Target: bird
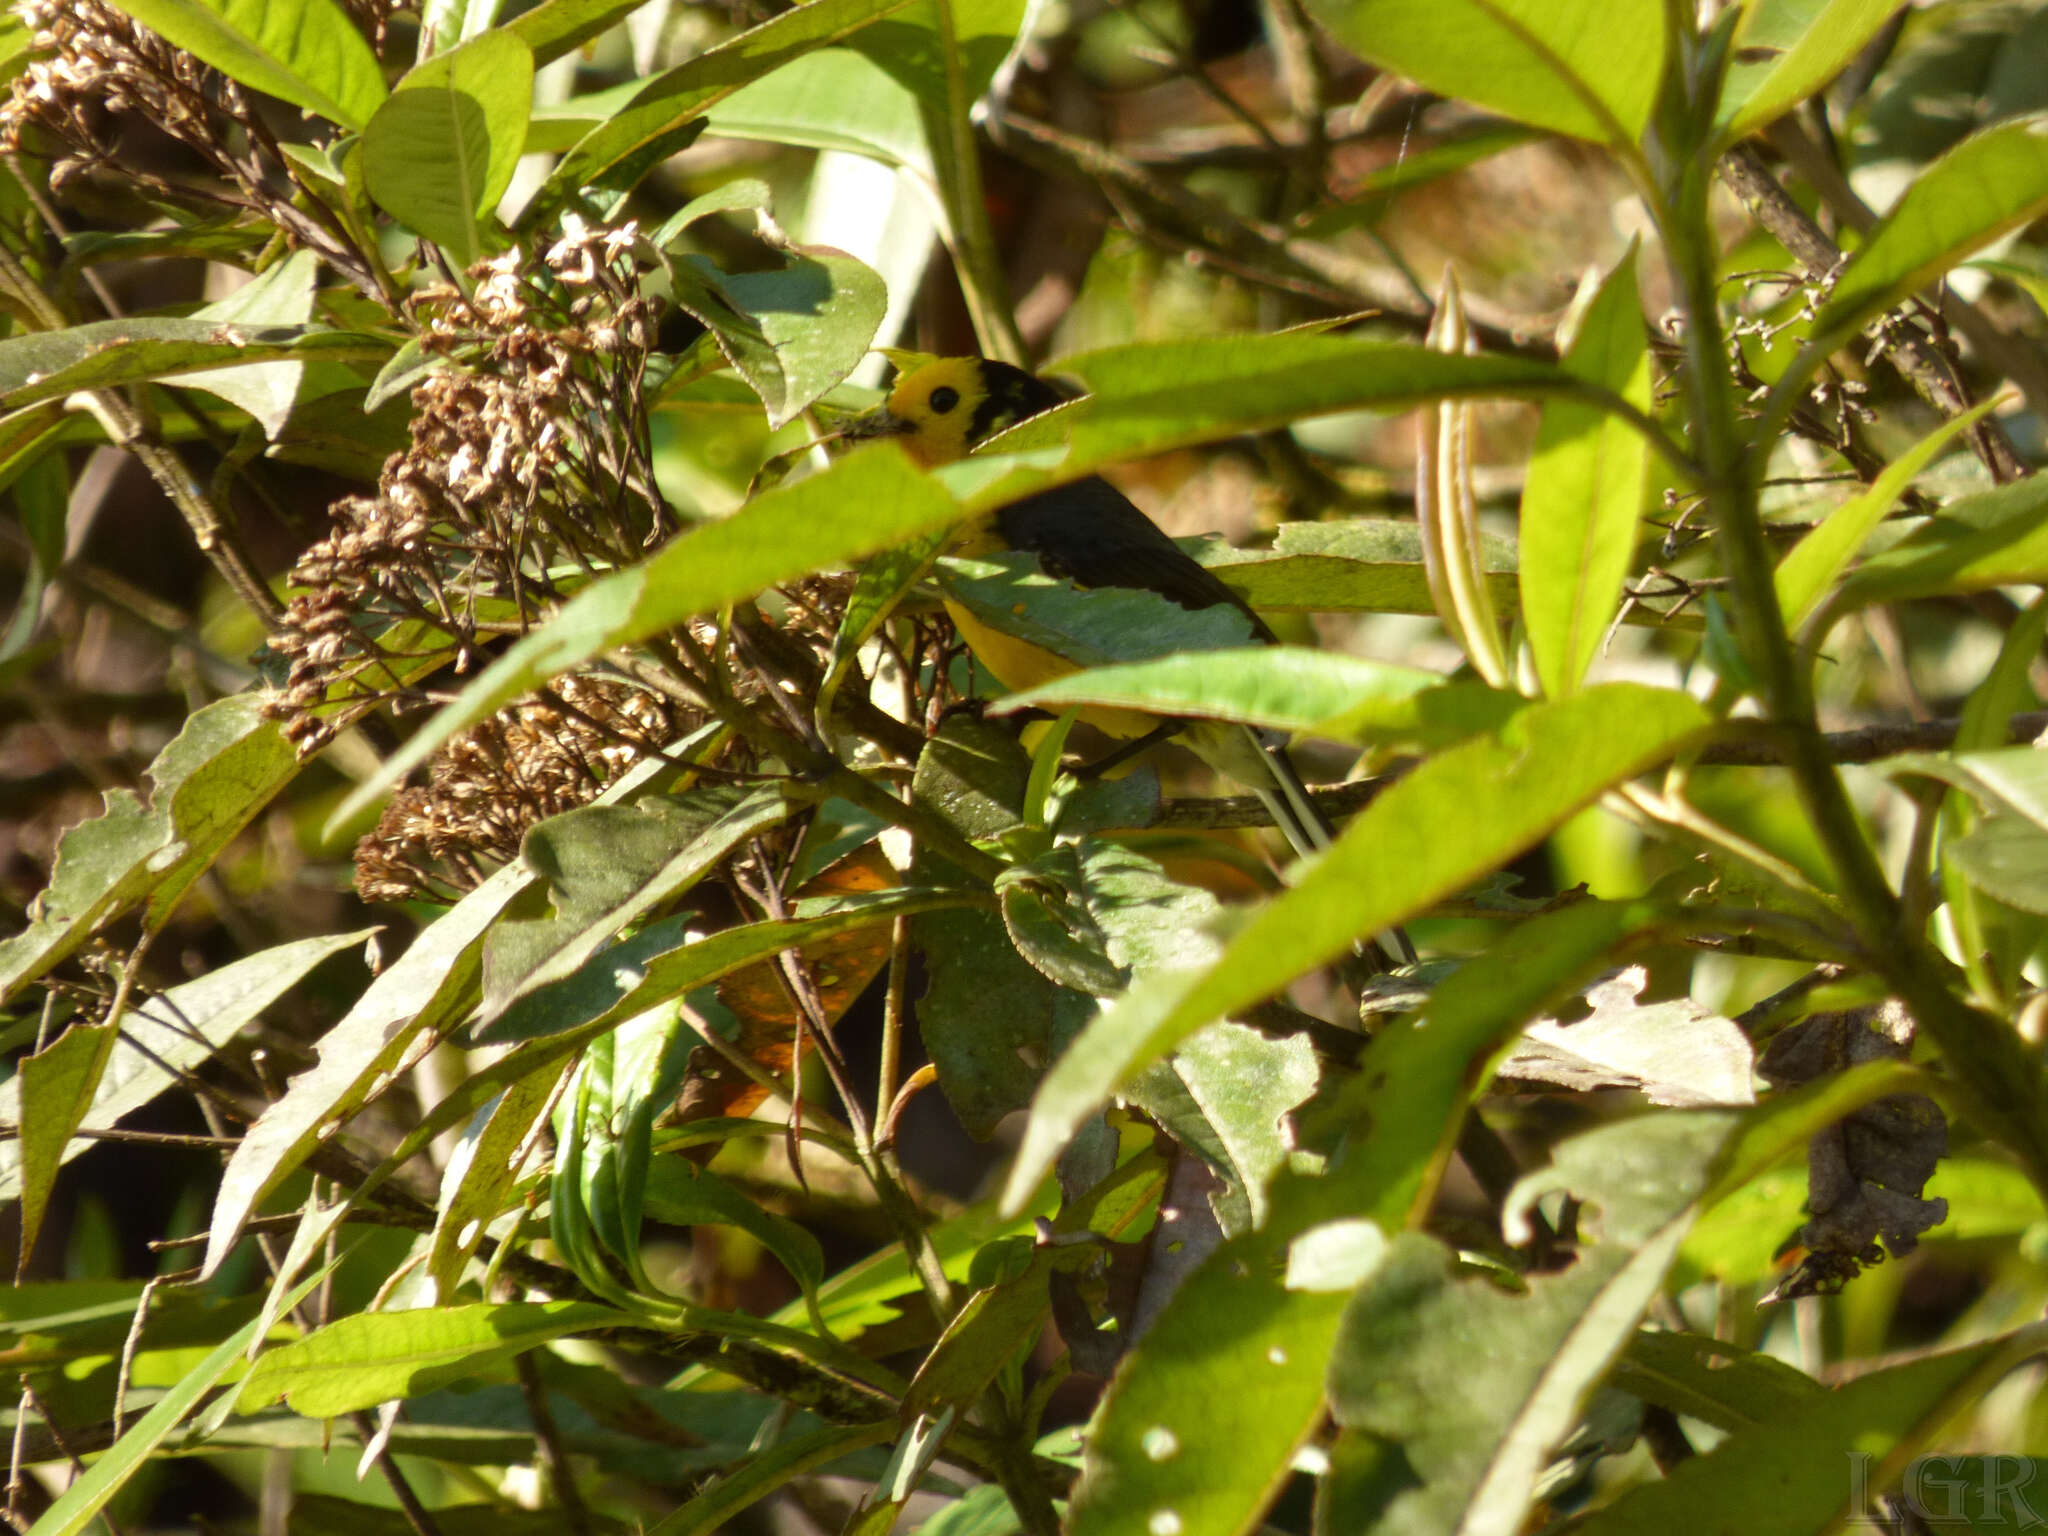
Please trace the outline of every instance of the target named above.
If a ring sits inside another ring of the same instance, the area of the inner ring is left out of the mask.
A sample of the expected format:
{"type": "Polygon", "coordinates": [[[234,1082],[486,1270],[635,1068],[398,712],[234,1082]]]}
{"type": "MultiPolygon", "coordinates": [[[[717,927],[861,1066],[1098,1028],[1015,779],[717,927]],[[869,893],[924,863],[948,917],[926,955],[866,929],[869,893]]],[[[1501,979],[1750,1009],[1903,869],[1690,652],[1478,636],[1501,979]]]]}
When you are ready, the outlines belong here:
{"type": "MultiPolygon", "coordinates": [[[[1244,615],[1257,642],[1277,645],[1279,638],[1242,597],[1189,555],[1107,479],[1091,476],[1013,501],[969,526],[948,552],[979,557],[1010,549],[1031,554],[1046,574],[1084,589],[1131,588],[1151,591],[1191,611],[1226,605],[1244,615]]],[[[1048,381],[1007,362],[972,356],[930,360],[901,372],[882,405],[843,429],[850,439],[894,438],[925,469],[957,461],[1000,432],[1070,401],[1070,396],[1048,381]]],[[[1133,710],[1089,709],[1081,717],[1108,734],[1142,746],[1169,732],[1212,767],[1259,798],[1298,856],[1310,857],[1332,846],[1336,831],[1315,805],[1280,740],[1240,723],[1198,720],[1165,722],[1133,710]]],[[[946,608],[962,638],[983,667],[1008,690],[1027,689],[1079,670],[1075,662],[1022,638],[991,627],[950,598],[946,608]]],[[[1417,955],[1399,929],[1380,935],[1364,954],[1377,968],[1414,963],[1417,955]]]]}

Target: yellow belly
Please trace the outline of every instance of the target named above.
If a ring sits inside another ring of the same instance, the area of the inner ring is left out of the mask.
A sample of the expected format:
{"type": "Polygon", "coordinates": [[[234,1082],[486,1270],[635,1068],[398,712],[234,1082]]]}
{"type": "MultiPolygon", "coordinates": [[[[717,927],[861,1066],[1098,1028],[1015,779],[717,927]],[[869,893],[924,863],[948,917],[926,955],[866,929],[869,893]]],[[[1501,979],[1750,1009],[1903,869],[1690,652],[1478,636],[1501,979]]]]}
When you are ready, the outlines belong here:
{"type": "MultiPolygon", "coordinates": [[[[1076,664],[1045,648],[987,626],[954,601],[948,600],[945,606],[961,636],[979,664],[1009,691],[1028,689],[1081,670],[1076,664]]],[[[1160,718],[1143,712],[1107,707],[1082,709],[1078,719],[1104,733],[1121,739],[1146,735],[1160,724],[1160,718]]]]}

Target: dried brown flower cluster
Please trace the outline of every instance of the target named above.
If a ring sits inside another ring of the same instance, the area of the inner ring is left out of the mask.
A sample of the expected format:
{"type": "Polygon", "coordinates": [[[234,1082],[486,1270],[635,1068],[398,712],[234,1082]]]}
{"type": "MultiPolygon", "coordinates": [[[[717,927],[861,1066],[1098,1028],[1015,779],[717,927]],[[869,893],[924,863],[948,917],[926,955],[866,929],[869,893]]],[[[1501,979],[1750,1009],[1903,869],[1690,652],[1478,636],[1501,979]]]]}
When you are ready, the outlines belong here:
{"type": "MultiPolygon", "coordinates": [[[[249,197],[264,202],[265,170],[247,146],[236,148],[237,128],[269,143],[242,87],[102,0],[16,0],[13,9],[31,35],[31,60],[0,105],[0,150],[18,152],[30,127],[41,129],[61,151],[50,172],[53,188],[114,158],[121,116],[138,115],[198,152],[249,197]]],[[[390,18],[405,7],[392,0],[347,0],[343,8],[380,50],[390,18]]]]}
{"type": "MultiPolygon", "coordinates": [[[[336,503],[331,531],[302,554],[291,575],[298,592],[270,646],[290,661],[286,683],[269,708],[304,756],[377,707],[414,708],[436,703],[438,675],[472,673],[493,646],[544,621],[575,586],[635,560],[678,525],[654,484],[642,381],[659,311],[639,293],[635,228],[593,229],[574,218],[539,263],[516,250],[475,267],[469,296],[443,289],[416,300],[424,351],[448,359],[414,389],[410,448],[387,461],[376,492],[336,503]]],[[[526,828],[589,800],[631,761],[675,732],[672,706],[637,685],[589,676],[566,678],[451,743],[433,762],[427,786],[403,791],[357,851],[358,890],[370,900],[457,892],[515,853],[526,828]]]]}
{"type": "Polygon", "coordinates": [[[402,789],[356,850],[356,891],[366,901],[441,900],[471,888],[493,868],[516,857],[524,831],[541,821],[585,804],[650,748],[662,746],[676,732],[676,715],[657,695],[617,679],[568,676],[556,681],[540,700],[521,703],[453,739],[434,761],[427,787],[402,789]]]}
{"type": "Polygon", "coordinates": [[[305,552],[291,574],[298,593],[270,646],[291,660],[287,686],[272,708],[304,755],[381,703],[423,703],[417,681],[446,664],[468,673],[491,642],[525,633],[559,602],[563,577],[576,583],[634,560],[677,525],[654,487],[640,384],[654,332],[654,306],[639,295],[631,260],[634,230],[588,231],[579,222],[546,256],[561,285],[545,290],[523,276],[518,251],[478,266],[473,298],[443,292],[424,300],[427,347],[445,354],[468,352],[470,366],[439,368],[414,390],[410,448],[386,462],[376,495],[345,498],[333,508],[334,529],[305,552]]]}

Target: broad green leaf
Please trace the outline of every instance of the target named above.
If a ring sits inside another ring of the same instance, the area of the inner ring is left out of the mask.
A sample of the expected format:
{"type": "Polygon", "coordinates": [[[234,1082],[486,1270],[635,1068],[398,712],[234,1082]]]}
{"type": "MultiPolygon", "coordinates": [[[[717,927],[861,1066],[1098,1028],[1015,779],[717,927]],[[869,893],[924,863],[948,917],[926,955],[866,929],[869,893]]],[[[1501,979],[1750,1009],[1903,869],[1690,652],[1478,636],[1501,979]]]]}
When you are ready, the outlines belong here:
{"type": "MultiPolygon", "coordinates": [[[[1439,399],[1567,397],[1612,405],[1616,398],[1557,367],[1516,357],[1451,354],[1420,347],[1300,332],[1263,335],[1231,335],[1116,347],[1065,359],[1047,371],[1079,380],[1091,391],[1086,399],[1027,421],[990,441],[992,453],[1006,455],[1065,445],[1065,455],[1052,462],[1034,458],[1027,477],[992,483],[971,496],[976,505],[991,504],[1052,482],[1075,479],[1120,460],[1244,433],[1281,429],[1304,418],[1351,410],[1397,410],[1439,399]]],[[[962,485],[991,474],[971,459],[941,477],[962,485]]]]}
{"type": "MultiPolygon", "coordinates": [[[[115,1049],[80,1125],[86,1129],[109,1129],[182,1080],[175,1074],[196,1068],[308,973],[331,956],[362,945],[376,930],[362,930],[279,945],[228,964],[152,998],[139,992],[120,1023],[133,1048],[115,1049]]],[[[14,1197],[21,1189],[16,1147],[0,1143],[0,1202],[14,1197]]],[[[21,1124],[23,1103],[18,1081],[0,1085],[0,1123],[21,1124]]],[[[94,1143],[78,1139],[65,1144],[60,1158],[67,1162],[94,1143]]]]}
{"type": "Polygon", "coordinates": [[[1398,1450],[1414,1481],[1350,1503],[1339,1522],[1345,1527],[1456,1531],[1462,1536],[1515,1536],[1529,1521],[1540,1475],[1655,1293],[1695,1210],[1717,1152],[1739,1117],[1704,1111],[1640,1117],[1573,1138],[1559,1146],[1550,1167],[1523,1180],[1507,1203],[1510,1216],[1544,1190],[1568,1190],[1585,1202],[1574,1261],[1563,1273],[1530,1276],[1525,1289],[1508,1290],[1484,1275],[1457,1277],[1454,1251],[1419,1231],[1401,1235],[1350,1302],[1329,1368],[1334,1417],[1349,1433],[1398,1450]],[[1486,1361],[1486,1391],[1460,1390],[1476,1359],[1486,1361]]]}
{"type": "Polygon", "coordinates": [[[1992,398],[1941,424],[1907,451],[1891,460],[1869,487],[1835,509],[1781,559],[1774,576],[1781,611],[1788,628],[1796,629],[1812,612],[1862,544],[1922,470],[1962,432],[1983,418],[1999,402],[1992,398]]]}
{"type": "Polygon", "coordinates": [[[2048,916],[2048,832],[2021,817],[1992,815],[1964,836],[1943,843],[1944,855],[1978,888],[2018,910],[2048,916]]]}
{"type": "Polygon", "coordinates": [[[1763,127],[1831,82],[1898,9],[1892,0],[1754,0],[1746,7],[1732,44],[1738,55],[1723,80],[1717,123],[1723,142],[1733,142],[1763,127]],[[1752,60],[1741,56],[1745,53],[1760,54],[1752,60]]]}
{"type": "Polygon", "coordinates": [[[0,340],[0,412],[12,413],[42,401],[60,399],[79,391],[110,388],[191,373],[281,360],[382,361],[393,347],[375,336],[308,326],[245,326],[193,318],[143,318],[93,322],[57,331],[23,334],[0,340]]]}
{"type": "Polygon", "coordinates": [[[842,46],[819,49],[794,59],[729,96],[708,112],[709,133],[716,137],[858,153],[886,164],[916,171],[936,184],[923,118],[914,89],[867,54],[842,46]]]}
{"type": "Polygon", "coordinates": [[[1894,1485],[1906,1463],[1952,1419],[2016,1366],[2048,1349],[2048,1325],[2035,1324],[1999,1338],[1861,1373],[1827,1391],[1801,1398],[1783,1413],[1733,1433],[1710,1451],[1674,1467],[1665,1478],[1638,1485],[1576,1527],[1587,1536],[1626,1536],[1681,1528],[1698,1536],[1728,1536],[1760,1530],[1817,1531],[1873,1517],[1871,1509],[1855,1507],[1859,1487],[1867,1497],[1894,1485]],[[1861,1454],[1864,1478],[1851,1477],[1852,1454],[1861,1454]]]}
{"type": "Polygon", "coordinates": [[[1811,348],[1830,352],[1847,341],[1867,321],[2000,237],[2034,220],[2048,205],[2048,115],[2005,121],[1962,140],[1917,178],[1846,265],[1813,325],[1811,348]]]}
{"type": "Polygon", "coordinates": [[[1347,1297],[1393,1233],[1421,1221],[1487,1057],[1528,1017],[1571,993],[1616,946],[1653,929],[1672,915],[1654,907],[1588,901],[1531,919],[1435,988],[1424,1019],[1394,1025],[1372,1039],[1354,1081],[1356,1140],[1325,1179],[1281,1179],[1266,1229],[1226,1245],[1183,1286],[1115,1379],[1089,1436],[1087,1463],[1072,1513],[1075,1536],[1139,1530],[1156,1510],[1172,1509],[1185,1536],[1230,1536],[1253,1527],[1295,1450],[1326,1414],[1326,1370],[1347,1297]],[[1295,1249],[1301,1235],[1346,1238],[1351,1262],[1310,1266],[1295,1249]]]}
{"type": "Polygon", "coordinates": [[[6,996],[62,961],[112,918],[139,902],[146,904],[144,928],[161,928],[191,885],[297,770],[297,760],[275,724],[261,717],[262,697],[250,694],[226,698],[196,711],[148,770],[153,789],[148,809],[129,790],[108,791],[105,813],[66,832],[59,845],[56,869],[28,928],[0,944],[0,996],[6,996]]]}
{"type": "Polygon", "coordinates": [[[860,260],[825,247],[791,249],[788,263],[778,271],[726,275],[692,264],[722,302],[716,306],[693,305],[691,288],[678,283],[676,301],[710,327],[723,352],[767,406],[770,427],[784,426],[845,378],[867,354],[886,310],[887,296],[880,278],[860,260]]]}
{"type": "Polygon", "coordinates": [[[1618,148],[1632,147],[1643,134],[1656,100],[1665,62],[1665,8],[1655,0],[1312,0],[1309,11],[1352,51],[1442,94],[1461,98],[1515,120],[1618,148]]]}
{"type": "MultiPolygon", "coordinates": [[[[321,262],[311,250],[301,250],[256,277],[226,299],[198,310],[192,318],[256,326],[306,326],[313,316],[315,287],[321,262]]],[[[208,391],[248,412],[274,443],[297,399],[306,364],[299,360],[282,360],[188,375],[170,375],[161,381],[171,385],[185,384],[208,391]]]]}
{"type": "Polygon", "coordinates": [[[646,561],[593,582],[545,624],[515,644],[436,716],[419,729],[375,777],[350,796],[333,819],[344,825],[404,778],[450,738],[546,680],[601,653],[676,628],[691,617],[751,598],[764,588],[821,569],[856,561],[900,541],[956,522],[965,510],[932,480],[918,473],[897,445],[885,444],[853,453],[819,475],[765,494],[729,518],[698,527],[672,541],[646,561]]]}
{"type": "Polygon", "coordinates": [[[2039,475],[1950,503],[1909,538],[1869,558],[1843,582],[1831,606],[1838,611],[1875,604],[1980,591],[2001,585],[2048,583],[2048,486],[2039,475]]]}
{"type": "Polygon", "coordinates": [[[602,1328],[645,1326],[631,1314],[589,1303],[561,1302],[486,1304],[350,1315],[295,1342],[261,1354],[240,1387],[236,1404],[246,1414],[284,1397],[295,1412],[310,1418],[330,1417],[416,1396],[477,1374],[526,1351],[568,1336],[602,1328]]]}
{"type": "MultiPolygon", "coordinates": [[[[221,1380],[240,1365],[248,1349],[262,1334],[264,1323],[260,1317],[243,1326],[183,1374],[118,1441],[77,1478],[31,1527],[31,1536],[76,1536],[91,1526],[102,1510],[145,1465],[154,1461],[156,1453],[221,1380]]],[[[331,1264],[296,1288],[285,1300],[294,1306],[334,1268],[331,1264]]]]}
{"type": "Polygon", "coordinates": [[[443,249],[460,267],[475,263],[487,250],[493,210],[509,185],[524,146],[532,93],[534,56],[513,30],[489,31],[448,52],[437,53],[411,70],[372,117],[363,135],[363,173],[370,196],[397,220],[443,249]]]}
{"type": "Polygon", "coordinates": [[[808,799],[783,786],[715,783],[672,797],[647,797],[630,806],[594,804],[569,812],[533,828],[522,845],[522,863],[547,880],[557,913],[549,919],[502,919],[487,940],[481,1017],[494,1020],[523,995],[572,975],[637,918],[692,887],[738,844],[777,825],[802,808],[808,799]]]}
{"type": "MultiPolygon", "coordinates": [[[[1521,504],[1519,528],[1521,609],[1539,680],[1551,697],[1571,693],[1583,679],[1612,623],[1634,551],[1648,456],[1643,439],[1621,421],[1588,405],[1561,400],[1545,403],[1521,504]]],[[[1648,411],[1652,381],[1632,250],[1586,302],[1568,343],[1563,367],[1648,411]]]]}
{"type": "Polygon", "coordinates": [[[1055,713],[1075,704],[1095,704],[1136,709],[1166,717],[1184,716],[1235,721],[1275,729],[1306,732],[1368,700],[1405,700],[1441,684],[1438,674],[1335,652],[1293,646],[1262,646],[1163,656],[1156,660],[1100,666],[1007,696],[990,707],[997,714],[1033,708],[1055,713]]]}
{"type": "Polygon", "coordinates": [[[645,153],[751,81],[910,4],[915,0],[813,0],[709,50],[645,83],[624,106],[608,115],[570,150],[532,200],[520,223],[525,228],[535,216],[568,202],[579,188],[596,184],[619,165],[645,153]]]}
{"type": "Polygon", "coordinates": [[[540,4],[514,18],[505,29],[527,45],[536,66],[552,63],[606,32],[644,4],[648,0],[545,0],[540,4]]]}
{"type": "Polygon", "coordinates": [[[783,951],[896,918],[960,905],[967,893],[957,889],[910,887],[871,895],[808,899],[795,905],[791,919],[739,925],[695,940],[685,935],[686,918],[666,919],[599,953],[574,974],[524,996],[476,1034],[479,1043],[502,1043],[604,1027],[783,951]]]}
{"type": "Polygon", "coordinates": [[[182,49],[241,83],[360,132],[387,94],[380,66],[366,39],[333,0],[115,0],[116,7],[182,49]]]}
{"type": "Polygon", "coordinates": [[[425,929],[397,961],[383,969],[346,1016],[320,1039],[317,1064],[293,1078],[284,1095],[267,1108],[237,1146],[223,1174],[212,1217],[203,1272],[212,1274],[228,1256],[249,1217],[303,1162],[329,1130],[355,1113],[378,1083],[410,1066],[434,1044],[436,1027],[450,1027],[475,1005],[483,937],[504,909],[535,877],[515,864],[497,872],[425,929]]]}
{"type": "Polygon", "coordinates": [[[1291,889],[1259,908],[1209,970],[1143,979],[1099,1016],[1053,1068],[1040,1088],[1008,1188],[1012,1204],[1029,1192],[1078,1125],[1119,1086],[1194,1030],[1268,996],[1305,971],[1339,956],[1358,935],[1385,931],[1512,860],[1604,790],[1660,762],[1705,728],[1709,719],[1696,701],[1672,691],[1620,684],[1597,687],[1556,703],[1530,706],[1497,729],[1438,754],[1376,799],[1291,889]]]}

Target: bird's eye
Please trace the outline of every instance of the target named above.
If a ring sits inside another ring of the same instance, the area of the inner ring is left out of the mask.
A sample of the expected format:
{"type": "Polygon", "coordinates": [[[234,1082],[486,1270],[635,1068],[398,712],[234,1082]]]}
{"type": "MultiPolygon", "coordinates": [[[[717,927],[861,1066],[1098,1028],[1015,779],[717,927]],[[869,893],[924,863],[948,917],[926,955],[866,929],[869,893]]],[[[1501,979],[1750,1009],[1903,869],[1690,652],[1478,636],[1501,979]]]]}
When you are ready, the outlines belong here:
{"type": "Polygon", "coordinates": [[[945,414],[959,404],[960,396],[957,390],[949,386],[941,386],[933,391],[929,399],[929,406],[935,413],[945,414]]]}

